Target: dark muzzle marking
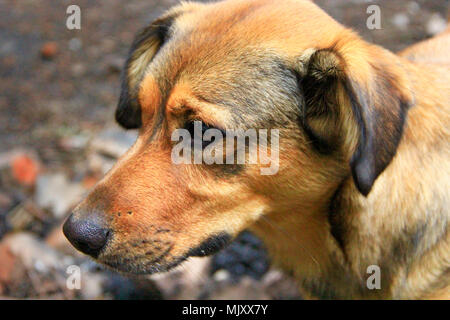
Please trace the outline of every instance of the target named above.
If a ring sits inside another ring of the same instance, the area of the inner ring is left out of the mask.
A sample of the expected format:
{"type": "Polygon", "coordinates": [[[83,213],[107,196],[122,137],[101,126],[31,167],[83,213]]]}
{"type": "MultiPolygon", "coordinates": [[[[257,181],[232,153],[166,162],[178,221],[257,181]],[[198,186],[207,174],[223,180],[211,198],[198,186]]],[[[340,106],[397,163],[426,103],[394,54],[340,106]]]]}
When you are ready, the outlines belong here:
{"type": "Polygon", "coordinates": [[[228,233],[223,232],[216,235],[211,236],[205,240],[198,246],[189,250],[186,256],[202,257],[211,255],[218,252],[229,244],[232,238],[228,233]]]}

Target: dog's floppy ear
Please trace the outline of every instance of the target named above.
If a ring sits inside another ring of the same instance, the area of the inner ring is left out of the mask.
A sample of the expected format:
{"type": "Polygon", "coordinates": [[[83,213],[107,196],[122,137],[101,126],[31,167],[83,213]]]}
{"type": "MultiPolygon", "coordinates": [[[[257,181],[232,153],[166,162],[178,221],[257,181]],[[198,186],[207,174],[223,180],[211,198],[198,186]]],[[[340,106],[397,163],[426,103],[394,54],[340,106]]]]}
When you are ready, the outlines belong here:
{"type": "Polygon", "coordinates": [[[177,15],[173,14],[161,18],[155,21],[147,27],[143,29],[138,33],[133,42],[121,76],[122,80],[121,91],[117,108],[115,114],[116,121],[122,126],[127,129],[133,129],[141,127],[142,123],[141,116],[141,110],[137,96],[138,86],[143,76],[148,65],[166,40],[169,35],[170,28],[177,15]]]}
{"type": "Polygon", "coordinates": [[[350,166],[355,184],[361,193],[367,197],[376,179],[390,163],[394,156],[401,138],[408,109],[412,102],[411,93],[405,71],[400,68],[394,55],[380,48],[374,46],[358,55],[340,54],[337,48],[322,50],[316,50],[308,56],[307,61],[303,66],[301,77],[305,99],[304,121],[307,127],[315,137],[317,141],[330,144],[331,151],[334,143],[352,140],[351,134],[356,143],[350,159],[350,166]],[[343,121],[348,111],[352,113],[353,121],[343,121]]]}

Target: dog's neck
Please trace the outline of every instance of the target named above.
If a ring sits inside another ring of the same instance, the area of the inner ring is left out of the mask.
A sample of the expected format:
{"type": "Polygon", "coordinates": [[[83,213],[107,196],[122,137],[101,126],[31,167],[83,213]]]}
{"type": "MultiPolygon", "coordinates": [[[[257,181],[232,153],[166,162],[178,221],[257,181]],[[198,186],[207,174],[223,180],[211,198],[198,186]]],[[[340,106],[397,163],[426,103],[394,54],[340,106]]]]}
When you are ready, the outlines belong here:
{"type": "Polygon", "coordinates": [[[274,212],[262,217],[250,229],[263,239],[271,256],[273,263],[298,279],[304,279],[300,284],[303,294],[324,298],[338,298],[348,294],[348,291],[339,293],[339,282],[342,289],[348,285],[330,278],[347,278],[348,270],[346,270],[344,254],[335,238],[331,235],[328,220],[328,204],[319,209],[313,207],[274,212]]]}
{"type": "Polygon", "coordinates": [[[444,145],[450,140],[448,127],[449,121],[445,103],[450,97],[441,97],[446,85],[444,80],[427,74],[428,80],[436,89],[435,95],[419,85],[424,71],[405,61],[413,85],[415,104],[409,112],[402,139],[393,161],[377,179],[368,197],[362,196],[355,187],[351,176],[345,179],[336,190],[333,196],[324,201],[324,205],[275,212],[264,217],[253,226],[252,230],[263,238],[276,264],[304,281],[300,284],[310,294],[324,298],[417,298],[429,296],[449,285],[445,272],[450,256],[444,245],[450,242],[447,221],[442,219],[450,204],[443,187],[450,181],[450,173],[446,171],[444,165],[450,155],[444,145]],[[381,289],[368,290],[367,286],[368,266],[378,266],[381,271],[381,289]],[[423,267],[424,262],[434,265],[429,270],[442,270],[437,274],[427,274],[423,267]],[[433,151],[433,157],[426,158],[433,151]],[[426,175],[420,174],[422,170],[426,175]]]}

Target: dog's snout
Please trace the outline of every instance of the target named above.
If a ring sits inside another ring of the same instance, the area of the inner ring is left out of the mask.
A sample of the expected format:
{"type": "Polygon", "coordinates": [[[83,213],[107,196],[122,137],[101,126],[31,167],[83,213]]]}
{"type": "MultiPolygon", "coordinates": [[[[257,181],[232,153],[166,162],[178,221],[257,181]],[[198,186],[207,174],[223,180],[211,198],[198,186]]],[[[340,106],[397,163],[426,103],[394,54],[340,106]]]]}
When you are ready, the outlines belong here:
{"type": "Polygon", "coordinates": [[[98,222],[93,219],[86,218],[78,219],[72,214],[64,224],[63,229],[64,234],[74,247],[84,253],[96,258],[104,247],[107,243],[110,234],[109,230],[101,226],[98,222]]]}

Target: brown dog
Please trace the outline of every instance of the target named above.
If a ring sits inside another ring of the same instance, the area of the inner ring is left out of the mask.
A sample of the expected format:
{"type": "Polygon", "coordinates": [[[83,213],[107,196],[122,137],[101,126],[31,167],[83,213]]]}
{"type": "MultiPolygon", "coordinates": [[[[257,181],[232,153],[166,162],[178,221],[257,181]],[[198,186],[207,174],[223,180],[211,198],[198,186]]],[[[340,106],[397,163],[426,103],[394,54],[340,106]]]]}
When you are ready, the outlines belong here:
{"type": "Polygon", "coordinates": [[[365,41],[335,21],[310,1],[294,0],[231,0],[209,4],[185,3],[171,10],[142,31],[134,41],[126,67],[116,120],[126,128],[139,128],[139,139],[76,209],[64,226],[65,233],[74,246],[106,265],[125,272],[150,273],[168,270],[190,256],[200,256],[214,253],[247,227],[264,240],[275,262],[297,278],[303,291],[313,298],[448,298],[450,290],[450,108],[450,35],[446,34],[413,47],[399,56],[365,41]],[[171,133],[178,128],[191,128],[193,120],[203,121],[205,127],[279,129],[279,171],[273,175],[260,175],[260,165],[239,165],[173,164],[171,133]],[[368,288],[371,266],[379,267],[381,288],[368,288]]]}

